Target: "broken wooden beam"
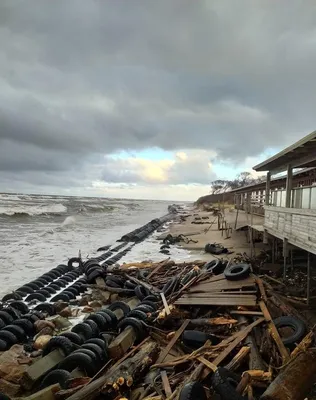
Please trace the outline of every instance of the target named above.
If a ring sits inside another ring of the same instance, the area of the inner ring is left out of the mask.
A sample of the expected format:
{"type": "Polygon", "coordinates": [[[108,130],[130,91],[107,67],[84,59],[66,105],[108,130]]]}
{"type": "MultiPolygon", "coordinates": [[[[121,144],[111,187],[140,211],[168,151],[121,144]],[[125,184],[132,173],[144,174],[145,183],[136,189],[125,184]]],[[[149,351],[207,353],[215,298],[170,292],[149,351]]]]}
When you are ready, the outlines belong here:
{"type": "Polygon", "coordinates": [[[305,352],[300,353],[286,366],[269,386],[260,399],[263,400],[304,400],[316,381],[316,349],[310,349],[305,352]]]}
{"type": "Polygon", "coordinates": [[[189,320],[185,320],[181,326],[170,341],[167,346],[162,352],[159,357],[158,362],[158,363],[162,363],[165,359],[168,354],[174,345],[180,337],[188,325],[190,321],[189,320]]]}

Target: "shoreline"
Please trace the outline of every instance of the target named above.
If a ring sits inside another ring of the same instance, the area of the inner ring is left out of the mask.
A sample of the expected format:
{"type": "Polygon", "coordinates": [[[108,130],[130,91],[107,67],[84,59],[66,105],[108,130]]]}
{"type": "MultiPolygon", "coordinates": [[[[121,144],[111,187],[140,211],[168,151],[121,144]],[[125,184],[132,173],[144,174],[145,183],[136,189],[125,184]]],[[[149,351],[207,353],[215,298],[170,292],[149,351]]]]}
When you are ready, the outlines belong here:
{"type": "MultiPolygon", "coordinates": [[[[183,220],[179,222],[177,220],[171,223],[168,228],[167,233],[162,234],[159,238],[162,239],[170,234],[174,237],[181,235],[185,236],[189,242],[181,241],[175,245],[190,252],[190,256],[196,255],[196,259],[200,259],[204,261],[209,261],[218,258],[217,257],[205,252],[205,246],[209,243],[215,243],[220,244],[227,248],[231,254],[219,254],[220,258],[229,259],[235,255],[241,253],[247,253],[249,256],[251,252],[251,246],[247,239],[247,231],[241,229],[246,226],[248,222],[247,218],[250,218],[243,212],[239,211],[236,229],[235,228],[237,210],[233,209],[225,209],[223,215],[228,227],[229,226],[233,229],[227,239],[226,233],[218,229],[218,217],[213,215],[213,211],[204,211],[197,208],[192,208],[187,214],[188,216],[183,220]]],[[[266,246],[262,243],[255,243],[254,254],[258,255],[266,246]]],[[[254,223],[261,223],[261,217],[254,216],[254,223]]]]}

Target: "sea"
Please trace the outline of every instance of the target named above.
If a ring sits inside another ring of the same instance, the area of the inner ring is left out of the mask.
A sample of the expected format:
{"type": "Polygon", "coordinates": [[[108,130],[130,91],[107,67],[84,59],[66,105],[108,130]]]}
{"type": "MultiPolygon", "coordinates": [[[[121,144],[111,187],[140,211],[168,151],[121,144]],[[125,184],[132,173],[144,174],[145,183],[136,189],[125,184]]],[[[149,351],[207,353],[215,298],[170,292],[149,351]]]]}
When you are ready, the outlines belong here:
{"type": "MultiPolygon", "coordinates": [[[[160,217],[168,213],[167,209],[170,202],[160,201],[82,197],[11,194],[0,194],[0,296],[5,294],[32,280],[61,263],[65,263],[72,257],[77,257],[80,253],[83,259],[102,254],[97,252],[97,248],[108,245],[115,245],[117,240],[122,236],[155,218],[160,217]]],[[[167,257],[159,252],[159,243],[156,237],[162,233],[155,233],[147,239],[137,245],[123,258],[119,262],[131,262],[147,260],[159,261],[167,257]]],[[[182,260],[190,259],[190,254],[185,250],[174,246],[169,253],[173,259],[182,260]]]]}

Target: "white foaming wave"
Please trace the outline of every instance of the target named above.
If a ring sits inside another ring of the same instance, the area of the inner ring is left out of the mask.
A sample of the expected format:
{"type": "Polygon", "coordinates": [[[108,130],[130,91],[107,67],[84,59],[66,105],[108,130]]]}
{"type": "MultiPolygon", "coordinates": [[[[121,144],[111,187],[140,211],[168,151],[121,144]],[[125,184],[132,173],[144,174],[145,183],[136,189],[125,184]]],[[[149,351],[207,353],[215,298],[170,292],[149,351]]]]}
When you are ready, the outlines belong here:
{"type": "Polygon", "coordinates": [[[76,220],[75,216],[67,216],[61,225],[61,226],[65,226],[72,225],[76,223],[76,220]]]}
{"type": "Polygon", "coordinates": [[[0,206],[0,215],[12,216],[17,215],[15,216],[21,215],[21,216],[25,215],[32,216],[46,215],[53,214],[62,214],[67,212],[67,207],[62,204],[56,203],[58,204],[53,204],[35,205],[11,204],[7,206],[0,206]]]}

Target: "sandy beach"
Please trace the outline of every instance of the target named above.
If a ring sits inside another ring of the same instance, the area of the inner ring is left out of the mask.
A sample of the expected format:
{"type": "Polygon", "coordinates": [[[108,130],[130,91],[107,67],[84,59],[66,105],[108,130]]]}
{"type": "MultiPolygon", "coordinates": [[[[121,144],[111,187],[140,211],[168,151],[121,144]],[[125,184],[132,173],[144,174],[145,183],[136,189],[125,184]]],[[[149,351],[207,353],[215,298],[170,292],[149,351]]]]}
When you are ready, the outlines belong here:
{"type": "MultiPolygon", "coordinates": [[[[236,230],[235,227],[237,210],[233,209],[226,209],[223,214],[226,221],[227,225],[232,227],[232,231],[227,239],[226,233],[218,229],[218,217],[213,215],[213,211],[203,211],[197,208],[193,208],[184,215],[188,215],[184,221],[171,223],[168,233],[174,236],[183,235],[195,242],[186,243],[182,240],[178,245],[190,251],[192,255],[195,253],[197,258],[203,260],[210,260],[214,257],[204,251],[206,243],[216,243],[221,244],[229,250],[233,254],[221,255],[224,258],[229,258],[238,253],[244,253],[251,254],[251,247],[248,241],[248,230],[240,230],[247,225],[247,221],[251,217],[242,211],[239,211],[237,221],[236,230]]],[[[263,225],[263,217],[254,215],[252,220],[253,225],[263,225]]],[[[254,254],[260,253],[266,246],[262,243],[255,243],[254,254]]],[[[167,236],[165,234],[160,237],[167,236]]]]}

